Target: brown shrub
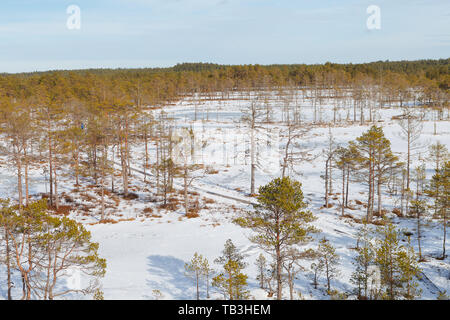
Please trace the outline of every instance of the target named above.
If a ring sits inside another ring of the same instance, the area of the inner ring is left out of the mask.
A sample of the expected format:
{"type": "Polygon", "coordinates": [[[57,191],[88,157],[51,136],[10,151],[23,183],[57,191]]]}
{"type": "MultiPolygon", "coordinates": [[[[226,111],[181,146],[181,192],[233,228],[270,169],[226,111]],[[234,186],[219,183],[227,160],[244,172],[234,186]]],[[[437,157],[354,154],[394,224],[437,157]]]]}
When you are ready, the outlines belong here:
{"type": "Polygon", "coordinates": [[[386,225],[386,221],[385,220],[377,219],[379,220],[375,220],[371,223],[374,225],[379,226],[384,226],[386,225]]]}
{"type": "Polygon", "coordinates": [[[165,209],[170,211],[174,211],[178,210],[178,203],[170,202],[172,203],[162,204],[158,207],[161,209],[165,209]]]}
{"type": "Polygon", "coordinates": [[[209,166],[206,170],[206,173],[209,174],[213,175],[214,174],[218,174],[219,172],[218,170],[210,167],[209,166]]]}
{"type": "Polygon", "coordinates": [[[189,211],[188,209],[188,213],[185,216],[190,219],[199,217],[198,210],[190,209],[189,211]]]}
{"type": "MultiPolygon", "coordinates": [[[[107,189],[103,189],[103,192],[104,196],[111,196],[111,192],[107,189]]],[[[99,196],[103,195],[102,194],[102,189],[100,188],[101,189],[98,189],[94,192],[99,196]]]]}
{"type": "Polygon", "coordinates": [[[119,223],[115,220],[111,219],[105,219],[101,220],[97,223],[102,224],[115,224],[119,223]]]}
{"type": "Polygon", "coordinates": [[[169,203],[179,204],[180,202],[181,201],[177,198],[175,197],[171,197],[167,199],[169,203]]]}
{"type": "Polygon", "coordinates": [[[69,215],[71,210],[73,210],[73,208],[74,207],[70,206],[59,205],[57,209],[56,206],[54,206],[48,209],[53,210],[56,215],[62,215],[66,216],[69,215]]]}
{"type": "Polygon", "coordinates": [[[123,195],[123,198],[127,200],[134,200],[139,198],[139,197],[136,193],[130,192],[129,191],[128,195],[124,196],[126,195],[123,195]]]}
{"type": "Polygon", "coordinates": [[[402,214],[400,209],[396,208],[395,207],[392,211],[392,213],[393,213],[399,217],[403,217],[403,214],[402,214]]]}
{"type": "Polygon", "coordinates": [[[204,198],[203,200],[205,204],[214,204],[215,202],[215,200],[208,198],[204,198]]]}
{"type": "Polygon", "coordinates": [[[143,211],[145,214],[149,214],[153,213],[153,209],[150,207],[148,207],[143,210],[143,211]]]}

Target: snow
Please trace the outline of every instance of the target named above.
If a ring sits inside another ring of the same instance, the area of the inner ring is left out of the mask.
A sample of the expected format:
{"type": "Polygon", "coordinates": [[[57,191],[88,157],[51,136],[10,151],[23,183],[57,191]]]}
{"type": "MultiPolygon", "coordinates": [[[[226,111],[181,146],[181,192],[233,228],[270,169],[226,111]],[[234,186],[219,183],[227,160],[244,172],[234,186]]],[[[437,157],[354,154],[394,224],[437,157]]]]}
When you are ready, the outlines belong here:
{"type": "MultiPolygon", "coordinates": [[[[148,201],[153,196],[154,180],[149,184],[143,182],[143,174],[133,170],[130,189],[140,195],[138,200],[125,200],[112,194],[106,197],[110,206],[107,210],[107,218],[113,219],[116,223],[100,224],[98,204],[82,195],[83,191],[92,198],[100,198],[93,190],[85,189],[94,182],[83,178],[79,193],[73,192],[73,181],[64,176],[58,187],[60,192],[71,196],[76,203],[95,206],[89,213],[73,212],[69,216],[85,224],[92,234],[94,240],[100,244],[99,255],[107,260],[107,273],[102,282],[105,299],[155,299],[154,290],[160,290],[163,299],[195,299],[195,286],[193,280],[184,275],[184,266],[196,252],[206,257],[211,263],[219,256],[227,239],[232,239],[236,246],[245,254],[251,294],[255,299],[267,299],[267,293],[258,287],[254,262],[262,251],[247,239],[251,232],[232,223],[233,218],[239,215],[240,210],[251,210],[250,204],[219,196],[255,201],[248,197],[250,182],[250,165],[243,149],[241,158],[237,160],[231,157],[233,143],[238,139],[240,146],[248,133],[242,120],[242,109],[251,105],[247,95],[233,93],[225,100],[204,98],[199,102],[189,98],[184,99],[173,106],[165,106],[164,111],[174,118],[174,124],[178,127],[194,128],[197,137],[207,144],[203,151],[203,161],[218,170],[218,174],[206,174],[194,181],[192,191],[197,191],[199,200],[205,205],[205,198],[215,200],[200,211],[200,217],[193,219],[185,218],[182,206],[174,213],[160,208],[157,203],[148,201]],[[143,210],[149,207],[153,208],[153,216],[144,216],[143,210]],[[223,140],[229,144],[225,153],[223,140]]],[[[339,202],[331,197],[332,209],[323,209],[323,181],[320,177],[324,171],[324,162],[321,153],[327,146],[330,127],[337,144],[345,144],[359,136],[371,126],[368,122],[364,125],[344,121],[333,127],[326,124],[313,126],[300,143],[317,157],[314,161],[301,163],[290,175],[302,182],[304,195],[309,204],[309,209],[319,218],[313,223],[321,232],[313,237],[317,240],[326,237],[335,247],[341,259],[339,267],[341,275],[332,282],[332,287],[342,292],[352,291],[352,286],[349,280],[353,269],[352,260],[356,253],[353,249],[356,242],[355,236],[360,226],[350,219],[340,217],[339,202]]],[[[443,261],[435,259],[442,249],[442,225],[429,219],[423,227],[422,251],[428,262],[419,263],[424,273],[431,282],[421,281],[422,299],[435,299],[437,295],[434,285],[440,290],[450,292],[450,257],[443,261]]],[[[386,137],[392,141],[392,150],[405,160],[406,144],[401,138],[399,124],[391,120],[392,116],[401,114],[401,109],[393,106],[376,111],[377,124],[383,126],[386,137]]],[[[309,269],[310,262],[304,261],[305,272],[300,272],[294,288],[301,293],[305,299],[330,299],[325,293],[325,281],[320,277],[317,291],[312,284],[312,273],[309,269]]],[[[438,134],[433,136],[434,122],[426,121],[420,141],[424,146],[439,141],[450,149],[450,131],[449,121],[437,122],[438,134]]],[[[14,196],[17,185],[14,172],[4,157],[0,166],[0,197],[5,198],[14,196]]],[[[274,155],[260,160],[256,176],[256,187],[263,185],[279,175],[279,167],[272,167],[278,158],[274,155]]],[[[354,200],[366,201],[366,187],[353,181],[350,186],[350,200],[355,209],[345,211],[358,219],[366,214],[364,208],[355,204],[354,200]]],[[[283,102],[276,98],[276,93],[267,93],[273,109],[273,124],[263,124],[265,128],[284,129],[281,124],[283,102]]],[[[42,175],[42,164],[30,169],[31,183],[31,194],[45,193],[45,179],[42,175]]],[[[144,146],[137,142],[132,148],[132,167],[142,171],[144,146]]],[[[313,118],[312,100],[300,98],[302,121],[311,122],[313,118]]],[[[416,224],[415,219],[391,217],[397,226],[415,232],[416,224]]],[[[322,107],[324,121],[333,121],[333,103],[326,98],[322,107]]],[[[414,156],[412,169],[419,162],[419,157],[427,160],[427,147],[414,156]]],[[[384,193],[384,208],[390,212],[394,206],[394,201],[384,193]]],[[[339,172],[335,168],[334,192],[340,192],[339,172]]],[[[337,119],[346,119],[348,113],[341,108],[337,114],[337,119]]],[[[434,164],[427,162],[427,178],[431,178],[434,164]]],[[[0,300],[6,296],[4,283],[0,283],[0,300]]],[[[115,189],[121,190],[120,176],[115,178],[115,189]]],[[[212,289],[212,299],[221,298],[221,294],[212,289]]],[[[178,179],[174,182],[181,190],[182,180],[178,179]]],[[[153,154],[155,146],[151,143],[149,153],[153,154]]],[[[205,289],[202,285],[201,297],[205,298],[205,289]]],[[[309,247],[316,248],[318,241],[314,241],[309,247]]],[[[417,247],[417,239],[413,236],[411,240],[417,247]]],[[[289,297],[287,285],[283,296],[289,297]]],[[[353,116],[350,106],[350,121],[353,116]]]]}

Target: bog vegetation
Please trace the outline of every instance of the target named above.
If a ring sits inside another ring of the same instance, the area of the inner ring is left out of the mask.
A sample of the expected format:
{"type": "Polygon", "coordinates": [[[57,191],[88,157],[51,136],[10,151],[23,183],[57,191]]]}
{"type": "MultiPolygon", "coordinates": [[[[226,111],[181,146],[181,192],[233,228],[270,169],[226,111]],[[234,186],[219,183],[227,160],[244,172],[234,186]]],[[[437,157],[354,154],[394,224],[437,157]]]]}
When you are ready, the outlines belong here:
{"type": "MultiPolygon", "coordinates": [[[[281,97],[299,95],[310,100],[313,106],[312,122],[302,122],[300,104],[287,103],[282,112],[282,124],[286,129],[281,162],[282,176],[257,190],[255,186],[255,146],[251,147],[249,194],[256,196],[258,204],[234,222],[253,231],[250,240],[267,253],[258,258],[259,286],[278,299],[283,299],[283,285],[288,284],[291,299],[295,299],[294,282],[297,274],[303,270],[298,263],[301,259],[313,261],[314,285],[324,279],[328,294],[335,299],[346,297],[333,289],[333,281],[339,274],[339,259],[330,240],[322,238],[316,250],[302,250],[302,246],[311,241],[310,234],[320,232],[309,225],[315,218],[304,201],[301,183],[290,178],[289,174],[303,161],[309,160],[306,152],[297,150],[296,143],[311,126],[323,124],[324,99],[333,99],[333,117],[329,125],[345,122],[356,124],[370,124],[370,128],[359,137],[345,145],[336,145],[331,134],[323,163],[324,208],[330,208],[329,199],[335,176],[340,175],[340,212],[343,217],[350,211],[349,196],[354,182],[365,184],[368,191],[365,201],[365,217],[361,223],[353,277],[356,296],[361,299],[413,299],[421,296],[417,283],[420,273],[420,231],[424,216],[430,215],[443,226],[441,260],[446,258],[446,228],[448,224],[450,164],[448,150],[440,142],[429,147],[429,154],[435,163],[433,176],[427,180],[424,167],[413,167],[412,162],[426,115],[436,123],[449,117],[450,59],[341,65],[329,63],[322,65],[225,66],[212,64],[180,64],[172,68],[160,69],[56,71],[41,73],[0,75],[0,119],[1,151],[14,171],[17,184],[17,198],[2,201],[0,217],[0,261],[5,268],[8,298],[12,299],[12,289],[21,287],[22,299],[55,299],[75,291],[102,299],[100,279],[106,273],[106,262],[98,254],[98,246],[83,225],[61,215],[69,201],[59,190],[61,178],[69,179],[77,189],[82,179],[90,181],[98,190],[99,221],[106,221],[106,197],[111,194],[127,199],[137,197],[130,189],[131,164],[134,156],[130,146],[143,143],[145,152],[142,162],[144,181],[154,179],[154,186],[148,191],[164,209],[176,208],[174,178],[183,178],[182,206],[187,217],[198,217],[198,203],[192,201],[191,183],[199,177],[197,165],[173,159],[173,150],[177,141],[173,139],[174,125],[163,109],[183,98],[201,96],[207,99],[227,99],[235,92],[248,93],[248,99],[253,100],[241,121],[253,129],[272,120],[270,106],[263,100],[268,91],[281,97]],[[401,233],[383,216],[383,189],[401,198],[395,212],[399,217],[414,217],[417,223],[419,252],[415,252],[410,243],[400,244],[401,233]],[[377,109],[385,106],[398,106],[402,112],[396,119],[402,130],[401,134],[408,151],[405,159],[399,159],[375,116],[377,109]],[[30,167],[41,165],[47,168],[49,191],[45,194],[31,194],[30,167]],[[81,288],[71,289],[59,284],[71,267],[81,271],[91,280],[81,288]],[[381,271],[381,285],[375,289],[370,282],[374,265],[381,271]],[[338,110],[347,110],[345,120],[337,116],[338,110]],[[373,222],[379,225],[374,236],[369,226],[373,222]],[[13,275],[19,273],[21,283],[14,282],[13,275]],[[159,110],[157,116],[148,110],[159,110]]],[[[186,275],[194,280],[198,299],[200,286],[206,284],[209,299],[210,284],[228,299],[245,299],[249,297],[244,259],[230,239],[218,261],[222,269],[214,273],[206,259],[197,253],[186,266],[186,275]]],[[[149,207],[147,214],[155,215],[149,207]]]]}

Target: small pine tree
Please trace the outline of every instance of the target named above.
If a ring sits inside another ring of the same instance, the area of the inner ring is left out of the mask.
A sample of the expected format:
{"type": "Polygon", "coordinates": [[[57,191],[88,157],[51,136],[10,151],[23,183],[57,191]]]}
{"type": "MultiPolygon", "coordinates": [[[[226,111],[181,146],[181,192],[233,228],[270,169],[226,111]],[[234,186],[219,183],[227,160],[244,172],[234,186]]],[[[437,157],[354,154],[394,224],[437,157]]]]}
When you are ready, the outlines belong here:
{"type": "Polygon", "coordinates": [[[384,299],[394,300],[398,295],[398,289],[401,285],[400,276],[400,270],[397,261],[397,254],[399,250],[399,236],[398,232],[392,224],[389,223],[377,230],[380,235],[380,239],[377,239],[376,258],[376,262],[380,269],[381,275],[381,282],[385,289],[383,296],[384,299]]]}
{"type": "Polygon", "coordinates": [[[450,161],[447,161],[442,167],[436,170],[426,191],[427,194],[434,199],[434,204],[436,212],[436,218],[442,219],[443,227],[442,261],[446,256],[446,231],[450,205],[450,161]]]}
{"type": "Polygon", "coordinates": [[[312,263],[310,267],[310,268],[313,272],[313,284],[315,289],[319,288],[318,287],[318,279],[323,270],[322,270],[323,268],[321,264],[317,263],[312,263]]]}
{"type": "Polygon", "coordinates": [[[258,274],[256,279],[259,281],[260,287],[261,289],[265,289],[265,287],[266,277],[265,277],[267,269],[267,260],[262,253],[261,253],[255,263],[256,266],[258,271],[258,274]]]}
{"type": "Polygon", "coordinates": [[[250,237],[251,241],[257,244],[264,250],[269,253],[273,253],[276,266],[276,271],[277,299],[282,300],[282,288],[283,284],[282,275],[283,264],[286,256],[286,251],[293,245],[304,244],[311,240],[310,234],[317,230],[309,224],[316,219],[310,211],[306,210],[307,206],[305,202],[300,182],[292,180],[288,177],[274,179],[274,180],[259,189],[258,204],[254,205],[254,210],[245,212],[243,216],[234,220],[238,225],[255,231],[254,235],[250,237]]]}
{"type": "Polygon", "coordinates": [[[381,275],[381,282],[385,289],[383,296],[384,299],[393,300],[403,296],[409,299],[420,295],[420,291],[416,290],[417,286],[415,280],[421,272],[417,264],[417,258],[411,245],[405,247],[400,244],[400,232],[390,222],[383,227],[378,229],[378,233],[382,236],[377,240],[376,257],[376,262],[380,269],[381,275]]]}
{"type": "Polygon", "coordinates": [[[427,210],[427,206],[426,201],[417,199],[418,200],[412,200],[409,212],[410,214],[415,216],[416,217],[417,225],[417,234],[419,261],[422,261],[422,256],[421,235],[421,221],[422,217],[426,214],[427,210]]]}
{"type": "Polygon", "coordinates": [[[205,260],[202,255],[200,255],[196,252],[190,262],[185,264],[185,272],[186,276],[187,276],[194,279],[196,286],[196,299],[199,300],[200,298],[200,294],[199,289],[200,281],[203,275],[205,260]]]}
{"type": "Polygon", "coordinates": [[[223,267],[223,272],[213,278],[212,285],[220,289],[224,294],[225,299],[234,300],[243,300],[248,298],[247,283],[247,278],[249,277],[241,272],[240,264],[236,261],[230,260],[223,267]]]}
{"type": "Polygon", "coordinates": [[[448,296],[446,291],[442,291],[444,292],[439,292],[437,299],[438,300],[450,300],[450,297],[448,296]]]}
{"type": "Polygon", "coordinates": [[[222,252],[222,256],[218,257],[214,262],[218,264],[223,265],[227,263],[229,261],[234,261],[238,264],[241,269],[245,268],[246,265],[244,261],[244,257],[239,251],[232,241],[231,239],[228,239],[225,244],[222,252]]]}
{"type": "Polygon", "coordinates": [[[103,291],[99,290],[101,289],[96,289],[98,290],[94,293],[93,298],[93,300],[104,300],[104,295],[103,291]]]}
{"type": "Polygon", "coordinates": [[[420,276],[421,271],[418,265],[418,260],[413,248],[410,243],[410,239],[408,236],[408,244],[406,247],[402,247],[397,257],[399,266],[401,271],[401,281],[403,289],[402,293],[405,298],[409,300],[412,300],[421,296],[421,292],[422,292],[416,279],[420,276]]]}
{"type": "Polygon", "coordinates": [[[374,263],[375,253],[369,228],[366,223],[359,231],[357,237],[358,244],[356,249],[358,254],[354,259],[353,264],[355,266],[355,270],[351,277],[351,281],[357,288],[356,293],[359,299],[367,299],[372,296],[369,291],[369,284],[373,272],[370,267],[374,263]]]}
{"type": "Polygon", "coordinates": [[[340,259],[335,249],[327,239],[323,238],[320,242],[319,247],[317,252],[319,257],[319,268],[324,271],[327,279],[327,288],[328,292],[331,292],[331,280],[338,276],[339,272],[337,268],[340,259]]]}
{"type": "Polygon", "coordinates": [[[205,278],[206,290],[206,296],[208,300],[210,297],[209,290],[210,278],[211,276],[214,272],[214,270],[210,267],[209,262],[206,258],[204,258],[202,266],[202,274],[203,274],[205,278]]]}
{"type": "Polygon", "coordinates": [[[234,300],[242,300],[248,298],[247,283],[247,275],[243,274],[242,271],[245,267],[244,257],[238,250],[230,239],[226,241],[226,242],[221,256],[214,261],[223,266],[223,271],[213,278],[212,285],[220,289],[224,295],[225,299],[234,300]]]}

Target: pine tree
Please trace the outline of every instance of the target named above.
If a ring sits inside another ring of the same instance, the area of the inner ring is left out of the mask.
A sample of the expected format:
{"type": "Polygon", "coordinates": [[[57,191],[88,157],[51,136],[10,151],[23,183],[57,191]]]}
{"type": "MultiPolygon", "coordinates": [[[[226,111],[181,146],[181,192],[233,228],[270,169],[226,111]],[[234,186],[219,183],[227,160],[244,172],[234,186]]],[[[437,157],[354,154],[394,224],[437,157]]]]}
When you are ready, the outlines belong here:
{"type": "Polygon", "coordinates": [[[400,297],[413,298],[421,293],[417,289],[415,278],[419,277],[421,271],[417,263],[417,257],[408,239],[408,246],[401,246],[400,241],[401,233],[390,223],[389,223],[377,230],[381,237],[377,239],[376,256],[375,263],[379,266],[381,274],[381,282],[385,289],[383,297],[385,299],[394,300],[400,297]]]}
{"type": "Polygon", "coordinates": [[[212,274],[213,276],[214,271],[215,270],[211,268],[209,262],[205,257],[203,261],[202,268],[202,272],[205,278],[206,292],[206,296],[208,300],[210,297],[209,287],[210,285],[210,278],[212,274]]]}
{"type": "Polygon", "coordinates": [[[410,210],[409,212],[416,217],[417,225],[417,234],[419,261],[423,261],[422,255],[421,238],[422,237],[421,232],[421,221],[422,217],[426,214],[427,210],[427,208],[426,201],[417,199],[418,200],[415,200],[411,201],[410,210]]]}
{"type": "MultiPolygon", "coordinates": [[[[441,167],[441,164],[443,160],[445,164],[445,161],[449,158],[449,154],[447,149],[445,145],[444,145],[438,141],[434,144],[429,147],[429,152],[431,160],[434,162],[435,166],[435,172],[437,173],[441,167]]],[[[438,217],[438,209],[437,202],[435,202],[434,209],[434,215],[438,217]]],[[[440,191],[436,189],[435,189],[436,194],[440,191]]],[[[435,183],[435,188],[438,187],[435,183]]]]}
{"type": "Polygon", "coordinates": [[[390,172],[393,167],[397,166],[397,157],[393,155],[390,145],[390,141],[384,136],[384,133],[381,127],[372,126],[369,130],[355,140],[350,142],[350,148],[356,156],[354,160],[359,164],[359,170],[363,171],[363,176],[368,186],[367,217],[367,221],[371,223],[374,210],[375,188],[375,184],[377,185],[378,197],[378,211],[381,216],[381,186],[385,181],[386,175],[390,172]]]}
{"type": "Polygon", "coordinates": [[[327,287],[328,293],[331,293],[331,280],[335,278],[340,274],[337,268],[340,259],[338,254],[337,254],[335,249],[327,239],[323,238],[320,242],[317,252],[318,256],[318,263],[319,267],[325,274],[327,281],[327,287]]]}
{"type": "Polygon", "coordinates": [[[311,271],[313,271],[313,284],[315,289],[319,288],[318,287],[318,280],[320,276],[323,271],[323,266],[318,263],[312,263],[310,266],[311,271]]]}
{"type": "Polygon", "coordinates": [[[277,286],[277,299],[282,300],[282,269],[283,263],[286,257],[286,250],[292,245],[305,243],[310,241],[310,234],[317,230],[309,224],[316,218],[310,211],[305,210],[307,206],[304,200],[303,194],[300,183],[289,178],[285,177],[276,179],[259,189],[258,204],[254,205],[254,210],[246,212],[243,217],[238,218],[234,221],[241,226],[255,231],[256,235],[250,237],[251,241],[257,244],[264,250],[275,255],[277,286]]]}
{"type": "Polygon", "coordinates": [[[257,279],[259,282],[260,288],[263,289],[265,288],[265,284],[266,280],[265,276],[267,271],[267,260],[262,253],[261,253],[255,263],[258,272],[257,279]]]}
{"type": "Polygon", "coordinates": [[[398,262],[401,272],[401,280],[403,291],[402,289],[402,294],[406,299],[411,300],[415,299],[420,297],[422,292],[417,281],[420,276],[421,270],[418,264],[418,258],[410,242],[410,237],[408,237],[408,244],[406,247],[402,247],[402,250],[398,254],[398,262]]]}
{"type": "Polygon", "coordinates": [[[391,300],[397,299],[398,294],[398,290],[401,286],[401,272],[398,264],[397,255],[400,249],[400,244],[399,233],[392,224],[386,224],[385,226],[380,228],[377,230],[380,235],[380,239],[377,239],[376,256],[376,264],[380,267],[382,285],[385,287],[385,292],[382,297],[391,300]]]}
{"type": "Polygon", "coordinates": [[[239,263],[235,261],[228,261],[223,267],[223,272],[213,278],[212,285],[220,289],[224,294],[225,299],[234,300],[244,300],[248,298],[247,281],[248,276],[242,273],[242,269],[239,267],[239,263]]]}
{"type": "Polygon", "coordinates": [[[223,269],[213,280],[212,285],[220,289],[224,295],[225,298],[231,300],[242,300],[248,298],[247,283],[247,275],[241,272],[245,267],[244,257],[237,249],[230,238],[226,242],[221,256],[215,260],[215,263],[222,265],[223,269]]]}
{"type": "Polygon", "coordinates": [[[370,289],[370,281],[373,275],[373,270],[369,267],[374,264],[375,256],[375,252],[374,247],[372,243],[372,238],[370,235],[370,231],[367,224],[364,224],[362,228],[359,231],[357,237],[357,242],[358,244],[356,249],[358,254],[354,259],[352,263],[355,267],[355,271],[352,273],[351,280],[352,283],[357,286],[356,292],[359,299],[367,299],[371,298],[376,297],[376,292],[370,289]]]}
{"type": "Polygon", "coordinates": [[[196,252],[190,262],[185,264],[185,268],[186,276],[193,278],[195,282],[196,286],[196,299],[200,301],[200,285],[201,277],[202,279],[204,273],[205,259],[204,257],[196,252]]]}
{"type": "Polygon", "coordinates": [[[443,244],[442,259],[445,259],[446,255],[446,229],[449,213],[448,213],[450,206],[450,161],[446,161],[439,170],[436,170],[426,191],[427,194],[434,199],[434,205],[437,211],[437,217],[442,219],[443,227],[443,244]]]}

